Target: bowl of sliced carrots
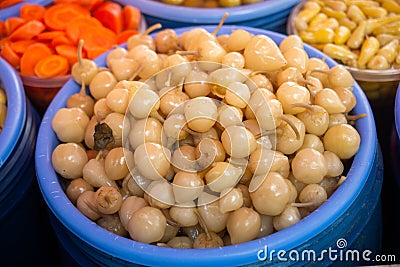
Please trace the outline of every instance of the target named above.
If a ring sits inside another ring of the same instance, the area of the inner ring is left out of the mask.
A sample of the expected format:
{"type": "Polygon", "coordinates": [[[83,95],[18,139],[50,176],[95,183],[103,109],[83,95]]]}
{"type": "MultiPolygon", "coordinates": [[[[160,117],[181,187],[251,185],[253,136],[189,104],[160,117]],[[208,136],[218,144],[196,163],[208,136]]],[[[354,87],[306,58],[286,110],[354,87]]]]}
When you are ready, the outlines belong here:
{"type": "Polygon", "coordinates": [[[29,3],[27,2],[20,7],[19,15],[10,17],[0,22],[0,55],[19,72],[27,95],[39,112],[43,113],[59,90],[71,77],[70,72],[72,67],[78,60],[78,46],[79,40],[84,40],[81,57],[92,59],[109,50],[114,46],[126,42],[129,37],[143,31],[146,26],[139,9],[130,5],[121,5],[115,2],[99,0],[57,0],[48,1],[44,4],[29,3]]]}

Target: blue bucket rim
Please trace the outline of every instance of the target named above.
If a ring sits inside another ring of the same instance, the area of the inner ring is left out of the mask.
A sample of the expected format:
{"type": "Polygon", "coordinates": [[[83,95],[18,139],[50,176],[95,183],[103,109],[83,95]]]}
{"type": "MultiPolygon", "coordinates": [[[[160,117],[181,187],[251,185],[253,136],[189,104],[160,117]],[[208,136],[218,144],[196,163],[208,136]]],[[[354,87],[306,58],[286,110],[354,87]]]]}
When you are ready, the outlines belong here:
{"type": "Polygon", "coordinates": [[[395,126],[397,134],[397,137],[400,138],[400,91],[400,83],[397,89],[395,98],[394,109],[395,126]]]}
{"type": "Polygon", "coordinates": [[[170,5],[158,1],[140,0],[130,1],[132,0],[116,0],[116,2],[126,5],[130,4],[139,8],[143,14],[161,18],[162,19],[172,20],[178,22],[182,22],[200,24],[218,24],[219,22],[226,12],[230,13],[226,20],[226,24],[232,24],[263,17],[268,21],[268,16],[291,8],[302,0],[289,0],[285,1],[267,0],[263,0],[262,2],[234,7],[224,8],[199,8],[170,5]]]}
{"type": "MultiPolygon", "coordinates": [[[[114,257],[140,264],[161,265],[167,260],[170,265],[183,265],[189,262],[202,265],[208,264],[213,265],[231,265],[246,264],[257,260],[256,253],[266,245],[278,251],[282,249],[289,250],[311,239],[326,229],[330,224],[339,219],[355,200],[362,190],[374,165],[375,155],[377,147],[377,139],[374,118],[370,105],[364,93],[356,82],[353,91],[356,96],[357,104],[354,110],[355,114],[366,113],[367,117],[360,119],[355,123],[361,137],[360,148],[347,175],[347,179],[321,207],[294,225],[266,237],[241,244],[209,249],[174,249],[145,244],[126,238],[118,236],[102,228],[82,215],[68,199],[59,183],[56,173],[50,164],[52,149],[50,140],[56,137],[51,128],[51,120],[57,110],[65,105],[66,98],[75,91],[79,92],[79,86],[71,79],[64,86],[55,97],[45,114],[40,127],[37,141],[36,156],[37,175],[39,184],[45,199],[49,207],[55,215],[70,231],[95,248],[114,257]],[[197,259],[202,262],[193,262],[193,259],[197,259]]],[[[223,26],[219,34],[229,33],[233,30],[242,29],[249,31],[255,34],[266,34],[279,43],[285,36],[271,31],[242,26],[223,26]]],[[[334,60],[324,55],[319,51],[305,44],[304,46],[308,53],[312,57],[326,58],[326,63],[331,67],[337,64],[334,60]]],[[[103,54],[95,60],[97,63],[104,62],[107,54],[103,54]]],[[[178,34],[194,27],[175,28],[178,34]]],[[[201,26],[212,32],[215,26],[201,26]]]]}
{"type": "Polygon", "coordinates": [[[0,168],[7,160],[17,144],[17,141],[22,133],[26,117],[26,107],[25,103],[26,99],[22,82],[19,76],[12,66],[2,58],[0,58],[0,80],[2,81],[7,98],[7,113],[5,123],[2,131],[0,134],[0,141],[2,145],[0,147],[0,168]]]}

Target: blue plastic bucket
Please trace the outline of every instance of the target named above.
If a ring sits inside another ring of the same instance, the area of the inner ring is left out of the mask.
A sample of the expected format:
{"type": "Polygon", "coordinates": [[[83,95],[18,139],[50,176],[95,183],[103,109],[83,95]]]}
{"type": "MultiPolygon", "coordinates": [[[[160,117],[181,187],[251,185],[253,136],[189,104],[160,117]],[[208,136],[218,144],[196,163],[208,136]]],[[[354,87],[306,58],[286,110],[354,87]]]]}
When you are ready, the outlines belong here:
{"type": "Polygon", "coordinates": [[[148,26],[157,23],[161,23],[164,28],[173,28],[203,25],[217,25],[227,11],[229,14],[224,25],[236,25],[252,27],[269,30],[277,32],[285,33],[287,19],[291,10],[301,0],[289,0],[285,1],[269,0],[262,1],[258,3],[227,8],[199,8],[171,5],[163,3],[159,1],[139,0],[132,1],[128,0],[117,0],[122,4],[130,4],[137,7],[141,10],[145,17],[148,26]]]}
{"type": "Polygon", "coordinates": [[[55,258],[54,253],[49,256],[43,251],[51,252],[56,241],[49,227],[49,223],[46,214],[46,207],[40,193],[35,177],[34,155],[35,145],[39,123],[39,117],[25,96],[21,80],[18,75],[10,65],[0,58],[0,83],[6,92],[8,110],[4,128],[0,135],[0,234],[1,238],[0,249],[3,256],[1,262],[1,266],[44,266],[53,262],[55,258]]]}
{"type": "Polygon", "coordinates": [[[391,137],[391,158],[392,168],[396,182],[396,184],[399,191],[400,189],[400,168],[399,164],[400,162],[400,94],[399,89],[397,89],[394,106],[394,122],[393,129],[391,137]]]}
{"type": "MultiPolygon", "coordinates": [[[[156,266],[226,266],[278,264],[289,265],[305,265],[306,261],[294,261],[288,258],[285,262],[279,260],[276,253],[280,250],[301,252],[311,250],[317,255],[326,255],[316,260],[319,265],[331,265],[334,261],[322,251],[331,249],[336,252],[337,260],[349,250],[351,255],[356,249],[360,257],[359,262],[338,261],[338,265],[352,265],[365,263],[361,257],[364,253],[370,258],[381,252],[381,211],[380,194],[383,176],[382,156],[377,140],[373,114],[365,95],[358,85],[354,85],[354,93],[357,99],[357,104],[354,110],[355,114],[367,113],[367,117],[357,121],[356,125],[361,137],[361,144],[345,181],[321,207],[294,225],[281,231],[266,237],[241,244],[212,249],[174,249],[145,244],[115,235],[102,228],[82,215],[68,199],[58,178],[51,164],[52,151],[59,143],[51,127],[51,122],[57,110],[64,107],[69,96],[80,91],[80,86],[70,79],[56,96],[45,114],[40,127],[37,141],[36,156],[37,176],[42,193],[54,217],[53,226],[60,241],[71,254],[77,262],[106,266],[133,266],[137,265],[156,266]],[[269,254],[273,249],[272,257],[269,261],[269,254]],[[267,251],[267,261],[263,261],[267,251]]],[[[280,34],[258,29],[236,26],[224,26],[218,34],[229,34],[233,30],[241,28],[256,34],[266,34],[278,43],[285,37],[280,34]]],[[[325,57],[317,50],[305,45],[306,50],[311,57],[325,57]]],[[[105,65],[106,53],[95,60],[100,67],[105,65]]],[[[330,67],[337,64],[327,57],[326,61],[330,67]]],[[[175,29],[179,34],[191,28],[175,29]]],[[[215,27],[205,27],[209,32],[213,31],[215,27]]]]}

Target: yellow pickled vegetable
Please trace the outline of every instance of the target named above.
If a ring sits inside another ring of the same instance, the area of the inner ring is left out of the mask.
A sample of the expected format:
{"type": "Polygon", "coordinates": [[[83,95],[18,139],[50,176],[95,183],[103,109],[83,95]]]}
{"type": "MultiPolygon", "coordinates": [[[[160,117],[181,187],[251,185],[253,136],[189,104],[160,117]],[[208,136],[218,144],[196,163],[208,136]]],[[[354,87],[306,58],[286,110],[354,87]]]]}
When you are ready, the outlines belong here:
{"type": "Polygon", "coordinates": [[[350,38],[351,34],[351,33],[350,29],[344,26],[339,26],[339,27],[335,29],[335,32],[334,43],[338,45],[342,45],[346,43],[346,41],[350,38]]]}
{"type": "Polygon", "coordinates": [[[313,28],[319,25],[324,22],[324,21],[328,19],[328,16],[327,15],[323,13],[321,13],[317,14],[309,23],[309,27],[307,28],[313,28]]]}
{"type": "Polygon", "coordinates": [[[4,90],[2,89],[0,89],[0,104],[6,104],[6,94],[4,90]]]}
{"type": "Polygon", "coordinates": [[[376,55],[368,62],[367,67],[369,69],[382,70],[391,68],[389,63],[385,57],[381,55],[376,55]]]}
{"type": "Polygon", "coordinates": [[[357,63],[359,67],[364,67],[373,56],[378,52],[379,48],[379,42],[375,37],[371,36],[366,39],[361,48],[360,54],[357,63]]]}
{"type": "Polygon", "coordinates": [[[326,44],[323,49],[322,51],[330,57],[334,59],[340,60],[346,62],[344,61],[354,60],[358,58],[358,56],[347,48],[339,45],[331,44],[326,44]]]}
{"type": "Polygon", "coordinates": [[[373,34],[377,35],[378,34],[384,33],[389,34],[400,35],[400,21],[399,21],[392,23],[381,26],[377,28],[373,31],[373,34]]]}
{"type": "Polygon", "coordinates": [[[362,44],[364,40],[366,27],[366,21],[361,21],[359,25],[357,27],[353,32],[347,42],[347,46],[353,49],[358,49],[362,44]]]}
{"type": "Polygon", "coordinates": [[[365,7],[361,7],[361,9],[365,15],[369,16],[367,17],[377,18],[381,18],[385,17],[388,13],[387,10],[381,7],[369,6],[363,6],[365,7]]]}
{"type": "Polygon", "coordinates": [[[296,17],[299,19],[304,20],[302,21],[309,22],[315,16],[320,12],[321,8],[319,5],[315,5],[314,7],[304,9],[299,12],[296,17]]]}
{"type": "Polygon", "coordinates": [[[389,12],[393,12],[399,14],[400,14],[400,4],[398,3],[394,0],[383,0],[382,3],[382,7],[386,9],[389,12]]]}
{"type": "Polygon", "coordinates": [[[383,46],[396,39],[399,40],[400,36],[393,35],[389,34],[379,34],[377,35],[376,36],[376,37],[381,45],[382,46],[383,46]]]}
{"type": "Polygon", "coordinates": [[[356,23],[348,18],[347,17],[342,19],[341,19],[337,22],[339,22],[339,25],[344,26],[351,30],[351,31],[355,29],[357,27],[357,23],[356,23]]]}
{"type": "Polygon", "coordinates": [[[347,7],[345,3],[340,1],[334,0],[328,0],[324,1],[326,7],[328,7],[336,11],[342,11],[342,12],[346,11],[347,7]]]}
{"type": "Polygon", "coordinates": [[[397,52],[397,55],[395,61],[395,63],[400,65],[400,46],[397,52]]]}
{"type": "Polygon", "coordinates": [[[397,53],[399,45],[399,41],[398,39],[394,39],[384,46],[378,50],[377,54],[382,56],[385,57],[388,62],[389,63],[391,64],[395,60],[397,53]]]}
{"type": "Polygon", "coordinates": [[[324,47],[326,44],[310,44],[311,46],[321,51],[322,51],[324,47]]]}
{"type": "Polygon", "coordinates": [[[329,18],[324,21],[316,25],[308,27],[307,30],[308,31],[317,31],[321,29],[330,28],[334,30],[339,27],[339,25],[338,21],[334,18],[329,18]]]}
{"type": "Polygon", "coordinates": [[[0,104],[0,132],[1,132],[4,126],[6,118],[7,112],[7,108],[5,104],[0,104]]]}
{"type": "Polygon", "coordinates": [[[295,23],[295,27],[299,36],[305,42],[322,51],[329,56],[337,60],[341,63],[355,68],[370,69],[400,68],[400,0],[306,0],[303,5],[303,10],[309,10],[303,14],[301,23],[295,23]],[[318,14],[312,13],[313,17],[306,21],[311,15],[310,10],[319,10],[318,14]]]}
{"type": "Polygon", "coordinates": [[[349,19],[357,23],[361,22],[362,21],[366,20],[366,16],[365,15],[359,7],[355,5],[351,5],[347,10],[347,15],[349,19]]]}
{"type": "Polygon", "coordinates": [[[297,31],[302,31],[307,29],[308,27],[308,23],[304,20],[298,17],[296,17],[294,21],[295,29],[296,27],[297,31]]]}
{"type": "Polygon", "coordinates": [[[302,39],[305,42],[313,44],[318,43],[329,43],[333,42],[335,33],[333,29],[327,28],[323,28],[325,29],[320,29],[316,31],[312,32],[304,31],[300,32],[299,35],[302,39]]]}
{"type": "Polygon", "coordinates": [[[372,6],[378,7],[379,5],[380,4],[376,1],[370,0],[345,0],[346,5],[350,6],[351,5],[355,5],[359,7],[372,6]]]}
{"type": "MultiPolygon", "coordinates": [[[[400,16],[393,16],[391,17],[381,18],[375,19],[371,19],[367,20],[366,31],[365,29],[365,34],[370,34],[376,30],[378,28],[382,28],[380,27],[384,26],[386,27],[382,27],[385,28],[387,27],[384,25],[391,26],[386,24],[400,21],[400,16]]],[[[378,32],[377,34],[379,34],[378,32]]]]}
{"type": "Polygon", "coordinates": [[[338,19],[341,19],[346,17],[346,13],[342,11],[338,11],[333,9],[329,7],[322,7],[321,11],[327,15],[327,16],[338,19]]]}

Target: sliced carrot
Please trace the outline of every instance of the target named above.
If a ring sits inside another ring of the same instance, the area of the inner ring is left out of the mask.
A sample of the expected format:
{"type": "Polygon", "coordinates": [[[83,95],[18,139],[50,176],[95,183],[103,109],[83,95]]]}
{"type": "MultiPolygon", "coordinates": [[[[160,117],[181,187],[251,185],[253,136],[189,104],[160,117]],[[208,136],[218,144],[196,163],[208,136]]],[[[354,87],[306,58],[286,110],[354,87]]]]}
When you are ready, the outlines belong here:
{"type": "Polygon", "coordinates": [[[123,7],[123,15],[122,13],[123,19],[123,27],[125,30],[130,29],[138,30],[140,26],[141,14],[139,9],[133,6],[127,5],[123,7]]]}
{"type": "Polygon", "coordinates": [[[0,38],[4,35],[6,34],[5,26],[5,22],[2,20],[0,20],[0,38]]]}
{"type": "Polygon", "coordinates": [[[87,51],[88,51],[94,48],[98,47],[106,49],[111,49],[116,43],[117,38],[115,33],[112,31],[104,27],[92,27],[82,32],[80,38],[84,40],[83,48],[87,51]]]}
{"type": "Polygon", "coordinates": [[[26,20],[19,17],[10,17],[5,20],[5,29],[7,37],[9,35],[18,28],[23,25],[26,21],[26,20]]]}
{"type": "Polygon", "coordinates": [[[55,38],[51,41],[51,46],[55,47],[59,45],[75,45],[68,37],[64,35],[65,36],[59,36],[55,38]]]}
{"type": "Polygon", "coordinates": [[[0,50],[1,48],[1,47],[8,43],[10,44],[11,42],[9,38],[7,37],[3,37],[5,38],[0,39],[0,50]]]}
{"type": "Polygon", "coordinates": [[[59,4],[72,3],[76,4],[80,1],[78,0],[54,0],[54,4],[59,4]]]}
{"type": "Polygon", "coordinates": [[[78,4],[89,10],[92,10],[96,8],[102,3],[105,1],[101,0],[55,0],[54,2],[55,4],[64,3],[71,3],[78,4]]]}
{"type": "Polygon", "coordinates": [[[120,5],[116,3],[112,2],[105,2],[101,5],[94,11],[93,16],[94,17],[100,21],[103,25],[105,27],[111,30],[115,33],[117,34],[121,32],[122,30],[123,25],[122,14],[122,9],[120,5]]]}
{"type": "Polygon", "coordinates": [[[65,32],[63,31],[45,31],[47,32],[43,32],[37,35],[36,39],[39,40],[52,40],[57,37],[61,36],[65,36],[65,32]]]}
{"type": "Polygon", "coordinates": [[[98,20],[92,17],[82,17],[73,21],[69,24],[67,26],[65,30],[68,37],[74,44],[78,44],[80,38],[81,32],[86,31],[91,27],[101,27],[102,25],[98,20]]]}
{"type": "Polygon", "coordinates": [[[83,5],[90,10],[92,12],[93,12],[100,6],[104,3],[104,0],[85,0],[81,2],[85,2],[87,3],[83,5]]]}
{"type": "Polygon", "coordinates": [[[128,39],[133,35],[135,35],[139,33],[139,31],[132,29],[128,29],[123,31],[117,35],[117,44],[121,44],[127,42],[128,39]]]}
{"type": "Polygon", "coordinates": [[[35,36],[42,32],[44,29],[45,31],[45,25],[41,22],[37,20],[31,20],[21,26],[11,33],[9,37],[11,41],[24,40],[31,39],[35,36]]]}
{"type": "Polygon", "coordinates": [[[24,54],[23,54],[21,58],[20,71],[22,74],[29,75],[35,75],[34,69],[36,64],[42,59],[49,56],[53,54],[50,48],[46,45],[42,43],[38,42],[35,43],[28,46],[24,54]]]}
{"type": "Polygon", "coordinates": [[[109,50],[109,48],[106,48],[99,46],[95,47],[93,47],[87,50],[87,58],[90,59],[94,59],[101,55],[102,54],[109,50]]]}
{"type": "Polygon", "coordinates": [[[5,43],[2,47],[0,54],[11,66],[17,69],[19,67],[21,58],[12,50],[10,43],[5,43]]]}
{"type": "Polygon", "coordinates": [[[1,9],[12,6],[19,3],[23,2],[23,0],[4,0],[0,1],[0,9],[1,9]]]}
{"type": "Polygon", "coordinates": [[[42,6],[38,4],[34,4],[26,3],[20,9],[20,17],[27,20],[42,20],[45,12],[45,7],[42,6]]]}
{"type": "Polygon", "coordinates": [[[59,45],[55,47],[56,52],[60,55],[64,57],[68,60],[69,65],[71,68],[73,64],[78,61],[78,55],[77,57],[78,52],[77,47],[74,45],[59,45]]]}
{"type": "Polygon", "coordinates": [[[69,70],[69,67],[68,60],[62,56],[58,55],[51,55],[49,56],[41,59],[35,66],[34,71],[37,76],[43,78],[48,78],[67,74],[69,70]]]}
{"type": "Polygon", "coordinates": [[[36,41],[31,39],[29,40],[21,40],[10,43],[12,50],[18,54],[23,54],[30,45],[36,42],[36,41]]]}
{"type": "Polygon", "coordinates": [[[62,3],[51,6],[46,9],[44,16],[44,21],[48,28],[55,30],[65,30],[68,24],[80,17],[89,17],[90,13],[88,10],[77,4],[69,3],[62,3]]]}

